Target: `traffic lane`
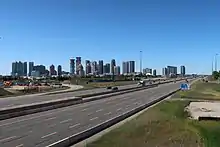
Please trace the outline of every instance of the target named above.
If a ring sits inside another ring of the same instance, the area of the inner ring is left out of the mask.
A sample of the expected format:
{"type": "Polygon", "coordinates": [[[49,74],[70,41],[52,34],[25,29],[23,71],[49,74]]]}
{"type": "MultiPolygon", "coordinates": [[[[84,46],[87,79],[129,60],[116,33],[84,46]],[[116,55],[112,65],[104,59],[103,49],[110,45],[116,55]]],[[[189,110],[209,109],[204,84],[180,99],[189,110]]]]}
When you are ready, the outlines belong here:
{"type": "MultiPolygon", "coordinates": [[[[62,136],[67,134],[69,135],[80,132],[81,131],[93,126],[99,123],[103,120],[103,121],[109,119],[110,115],[112,117],[119,112],[123,112],[123,110],[131,109],[135,106],[138,106],[142,104],[147,100],[148,101],[153,99],[156,98],[162,94],[162,95],[165,93],[159,93],[155,91],[156,92],[152,95],[147,99],[146,100],[146,95],[143,93],[135,99],[129,99],[118,105],[113,104],[110,108],[106,108],[102,110],[103,114],[100,109],[95,111],[93,111],[94,114],[89,117],[85,117],[89,114],[81,113],[80,114],[81,118],[85,118],[82,120],[78,120],[76,123],[75,121],[71,122],[72,117],[67,118],[64,116],[66,120],[61,121],[58,123],[59,127],[54,128],[46,127],[50,124],[44,124],[45,128],[42,128],[40,125],[38,129],[32,130],[26,130],[26,132],[21,134],[21,131],[18,131],[18,133],[13,133],[13,136],[8,136],[2,139],[3,140],[2,145],[5,146],[15,146],[23,144],[24,146],[24,142],[28,144],[28,141],[32,140],[36,142],[35,146],[36,145],[44,146],[57,140],[56,138],[61,139],[60,137],[64,137],[66,136],[62,136]],[[39,129],[44,131],[39,131],[39,129]],[[33,135],[33,132],[37,132],[35,133],[33,135]],[[36,138],[38,138],[37,142],[36,138]]],[[[92,109],[87,112],[91,113],[92,109]]],[[[32,142],[30,145],[34,146],[33,145],[32,142]]],[[[21,130],[24,132],[24,129],[21,130]]]]}
{"type": "MultiPolygon", "coordinates": [[[[86,118],[90,117],[91,120],[96,119],[96,116],[94,115],[102,115],[102,111],[107,113],[113,109],[113,110],[117,108],[117,105],[113,104],[114,105],[110,105],[114,108],[109,107],[104,109],[100,108],[102,109],[97,108],[96,110],[87,109],[87,111],[84,111],[84,109],[81,113],[76,112],[75,115],[80,114],[81,118],[77,117],[77,118],[77,122],[73,122],[75,121],[73,120],[74,116],[68,115],[70,116],[63,116],[63,114],[61,119],[57,119],[56,122],[52,122],[53,118],[48,118],[47,120],[51,119],[51,124],[46,121],[45,119],[45,123],[41,118],[42,123],[44,123],[44,125],[37,126],[39,127],[35,129],[32,128],[32,129],[26,127],[24,128],[21,126],[16,125],[16,128],[10,128],[14,126],[10,126],[9,128],[5,128],[7,132],[2,131],[2,133],[6,137],[2,138],[5,142],[6,140],[8,138],[13,140],[11,140],[10,141],[19,140],[29,134],[29,137],[33,131],[34,132],[39,131],[39,129],[44,130],[40,132],[46,134],[45,130],[50,129],[53,126],[54,128],[57,124],[59,125],[59,129],[64,130],[65,128],[66,127],[61,124],[63,124],[67,125],[68,123],[75,123],[74,125],[70,126],[70,128],[72,128],[79,124],[78,122],[82,122],[81,123],[82,124],[87,121],[86,118]],[[7,133],[10,132],[10,134],[13,134],[13,136],[7,136],[7,133]],[[17,134],[16,132],[11,132],[13,129],[13,131],[17,130],[17,134]],[[14,136],[18,137],[16,138],[10,138],[14,136]],[[22,132],[18,130],[18,129],[22,129],[22,132]],[[63,119],[66,118],[68,119],[63,119]]],[[[37,137],[38,133],[37,134],[36,132],[34,137],[37,137]]],[[[48,132],[48,134],[50,134],[50,130],[48,132]]],[[[136,100],[134,99],[129,99],[132,100],[136,100]]],[[[120,105],[123,103],[119,103],[120,105]]],[[[123,101],[126,102],[128,101],[123,101]]],[[[9,140],[7,140],[8,142],[9,140]]],[[[70,125],[72,124],[69,124],[70,125]]]]}
{"type": "MultiPolygon", "coordinates": [[[[40,102],[53,100],[65,98],[77,96],[85,94],[89,94],[103,92],[108,91],[110,91],[105,88],[98,88],[94,89],[86,90],[70,92],[58,94],[46,95],[34,95],[24,96],[23,98],[19,96],[20,97],[12,97],[0,99],[0,106],[1,108],[5,108],[15,106],[29,104],[36,103],[40,102]]],[[[119,89],[124,89],[128,88],[137,87],[137,84],[134,84],[130,85],[119,86],[118,85],[119,89]]]]}
{"type": "MultiPolygon", "coordinates": [[[[95,89],[85,90],[70,92],[57,94],[47,95],[29,96],[28,97],[24,96],[23,98],[21,97],[18,98],[14,97],[4,98],[0,99],[0,106],[1,108],[5,108],[15,106],[27,104],[38,103],[38,102],[54,100],[59,99],[71,97],[87,94],[98,93],[108,91],[110,91],[105,88],[97,88],[95,89]]],[[[120,88],[118,89],[122,89],[131,88],[136,86],[138,85],[135,84],[131,85],[117,86],[120,88]]]]}
{"type": "Polygon", "coordinates": [[[151,89],[153,90],[148,89],[144,91],[140,92],[129,93],[122,95],[112,97],[86,103],[79,105],[75,105],[73,106],[56,109],[44,112],[33,114],[19,117],[0,121],[0,127],[9,128],[12,126],[16,125],[21,124],[25,126],[28,125],[26,122],[30,123],[32,120],[34,124],[35,122],[36,124],[36,120],[41,119],[46,119],[54,118],[64,113],[64,115],[72,114],[86,111],[98,108],[104,108],[108,106],[109,105],[115,105],[119,104],[127,99],[130,99],[134,97],[132,96],[139,95],[142,93],[147,92],[148,94],[149,95],[153,93],[154,90],[156,92],[160,90],[157,88],[151,89]]]}
{"type": "MultiPolygon", "coordinates": [[[[94,117],[91,119],[90,120],[89,124],[83,124],[83,123],[88,121],[83,121],[81,125],[78,125],[76,124],[72,126],[78,126],[78,127],[74,129],[74,132],[70,130],[72,129],[67,128],[69,129],[68,130],[62,129],[58,132],[57,132],[58,130],[54,132],[51,132],[45,135],[46,136],[48,136],[50,137],[46,139],[46,140],[41,138],[44,137],[43,138],[45,137],[43,135],[40,139],[37,144],[40,146],[45,146],[51,143],[52,143],[57,140],[61,139],[60,137],[64,135],[65,135],[69,136],[76,133],[75,132],[76,130],[77,134],[79,132],[86,129],[91,127],[99,123],[100,123],[101,119],[103,121],[107,120],[105,119],[107,118],[102,119],[102,117],[96,116],[98,117],[94,117]],[[91,123],[91,121],[92,121],[96,120],[100,122],[95,122],[95,124],[91,123]],[[67,135],[67,131],[69,134],[67,135]]],[[[133,105],[136,106],[137,106],[146,102],[143,101],[139,101],[139,102],[132,103],[132,105],[129,102],[129,105],[126,105],[125,109],[131,109],[128,107],[133,105]]],[[[122,112],[123,110],[123,108],[117,108],[119,109],[114,108],[112,113],[105,113],[109,115],[106,116],[113,114],[117,114],[118,112],[122,112]],[[115,111],[117,112],[114,112],[115,111]]],[[[152,99],[157,98],[158,98],[159,95],[154,95],[156,96],[152,99]]],[[[103,115],[106,117],[105,114],[103,115]]],[[[132,110],[133,107],[131,107],[132,110]]],[[[35,138],[34,136],[33,138],[35,138]]],[[[30,140],[29,138],[28,140],[30,140]]]]}
{"type": "Polygon", "coordinates": [[[52,110],[39,113],[32,114],[15,118],[13,118],[5,120],[0,121],[0,127],[6,126],[9,125],[13,125],[17,123],[21,123],[25,121],[35,120],[40,118],[41,117],[50,117],[55,114],[59,115],[65,112],[66,113],[70,112],[71,114],[73,111],[77,111],[77,109],[81,109],[85,110],[85,107],[96,107],[96,105],[102,106],[103,108],[104,104],[104,103],[109,104],[110,102],[111,101],[117,103],[118,103],[117,101],[123,101],[123,99],[129,98],[129,97],[134,95],[137,94],[142,93],[146,91],[148,94],[153,92],[154,91],[160,91],[161,87],[163,89],[170,85],[172,86],[174,84],[169,84],[165,85],[162,85],[158,87],[150,88],[152,89],[147,89],[143,91],[138,91],[121,95],[111,97],[94,101],[89,102],[77,105],[75,105],[71,106],[52,110]]]}
{"type": "MultiPolygon", "coordinates": [[[[24,139],[25,139],[28,133],[30,137],[34,130],[32,129],[33,130],[27,129],[29,130],[24,131],[24,129],[21,130],[25,133],[21,134],[20,132],[22,131],[18,131],[18,135],[15,137],[15,133],[12,133],[14,136],[8,136],[2,139],[4,142],[7,141],[6,144],[9,140],[9,142],[14,141],[18,141],[24,139]]],[[[117,111],[121,111],[121,110],[125,105],[128,106],[134,103],[129,102],[133,100],[135,105],[139,104],[138,103],[134,101],[136,101],[139,99],[129,99],[128,101],[123,101],[126,103],[128,103],[128,105],[121,103],[119,103],[119,105],[112,104],[113,108],[110,108],[110,110],[106,109],[106,111],[116,110],[116,108],[119,107],[121,107],[117,109],[117,111]],[[124,104],[123,105],[123,106],[120,105],[124,104]]],[[[49,130],[47,133],[46,129],[48,128],[47,126],[52,125],[53,126],[55,124],[50,124],[46,123],[46,125],[44,122],[44,125],[39,126],[39,128],[34,131],[44,130],[40,133],[41,134],[35,133],[33,138],[37,138],[35,137],[42,134],[41,133],[46,134],[45,136],[49,135],[49,137],[51,133],[48,132],[51,132],[49,128],[49,130]],[[46,126],[46,127],[47,128],[42,128],[42,126],[46,126]]],[[[59,122],[59,123],[57,124],[62,123],[60,124],[65,123],[72,121],[72,116],[71,118],[63,119],[65,120],[59,122]]],[[[102,112],[101,114],[97,113],[102,111],[99,109],[95,111],[96,113],[93,113],[99,116],[103,114],[102,112]]],[[[59,129],[64,130],[65,130],[65,127],[60,125],[59,124],[59,129]]],[[[41,141],[45,142],[44,140],[44,136],[39,137],[41,138],[40,142],[37,143],[40,143],[41,141]]],[[[81,118],[87,118],[84,113],[79,115],[83,117],[81,118]]],[[[141,95],[144,95],[145,98],[147,96],[143,93],[142,93],[139,98],[140,99],[143,99],[143,97],[141,97],[141,95]]],[[[94,117],[90,119],[90,121],[96,119],[98,119],[98,117],[95,117],[94,115],[94,117]]],[[[156,94],[160,94],[158,95],[155,96],[157,97],[161,94],[156,91],[155,92],[156,94]]],[[[107,112],[103,115],[111,113],[109,112],[107,112]]],[[[84,120],[82,122],[83,125],[83,122],[88,122],[84,120]]],[[[74,122],[76,123],[75,126],[80,123],[78,123],[74,122]]],[[[89,112],[93,111],[94,110],[89,110],[89,112]]],[[[143,103],[141,102],[139,103],[141,104],[143,103]]],[[[67,116],[63,116],[61,117],[65,117],[67,116]]],[[[152,97],[151,95],[150,97],[152,97]]],[[[73,124],[72,126],[74,126],[73,124]]],[[[4,132],[3,134],[5,134],[4,132]]]]}
{"type": "MultiPolygon", "coordinates": [[[[84,111],[88,110],[91,107],[95,109],[97,106],[106,107],[108,107],[104,105],[108,105],[111,103],[115,105],[119,104],[126,99],[132,98],[133,97],[135,93],[138,94],[140,94],[144,92],[144,91],[142,92],[128,93],[128,94],[118,96],[105,99],[103,99],[86,103],[80,105],[76,105],[68,107],[61,108],[39,113],[33,114],[15,118],[10,119],[1,121],[0,123],[0,127],[5,127],[3,128],[11,127],[11,125],[15,125],[18,126],[18,124],[23,124],[23,126],[27,126],[26,122],[30,123],[30,121],[36,122],[37,119],[45,119],[45,120],[49,119],[56,118],[56,115],[63,115],[63,113],[68,114],[68,113],[72,114],[73,112],[84,111]]],[[[164,86],[166,85],[160,86],[162,87],[158,87],[151,89],[146,89],[147,95],[148,95],[154,92],[160,92],[160,89],[158,88],[163,88],[167,92],[166,87],[170,85],[164,86]]]]}

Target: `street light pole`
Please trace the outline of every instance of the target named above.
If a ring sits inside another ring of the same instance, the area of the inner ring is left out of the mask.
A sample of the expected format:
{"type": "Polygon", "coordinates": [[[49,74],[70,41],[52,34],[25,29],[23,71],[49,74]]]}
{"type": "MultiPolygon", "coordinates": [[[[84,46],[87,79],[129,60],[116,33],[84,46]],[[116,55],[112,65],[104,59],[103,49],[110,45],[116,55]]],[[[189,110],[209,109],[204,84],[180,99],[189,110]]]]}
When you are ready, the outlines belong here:
{"type": "Polygon", "coordinates": [[[142,51],[140,51],[140,73],[142,76],[142,51]]]}
{"type": "Polygon", "coordinates": [[[213,70],[214,70],[213,66],[213,62],[214,62],[212,58],[212,73],[213,75],[213,70]]]}
{"type": "Polygon", "coordinates": [[[215,71],[217,71],[217,58],[218,54],[215,54],[215,71]]]}

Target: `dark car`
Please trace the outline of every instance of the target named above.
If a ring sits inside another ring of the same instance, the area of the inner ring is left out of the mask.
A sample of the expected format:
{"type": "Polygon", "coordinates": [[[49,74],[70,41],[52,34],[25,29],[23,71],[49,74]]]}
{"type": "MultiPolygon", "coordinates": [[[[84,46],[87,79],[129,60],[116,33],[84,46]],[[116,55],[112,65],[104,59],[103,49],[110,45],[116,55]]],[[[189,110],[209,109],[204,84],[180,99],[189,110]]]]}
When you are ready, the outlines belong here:
{"type": "Polygon", "coordinates": [[[110,86],[106,87],[106,89],[113,89],[111,88],[113,87],[110,86]]]}
{"type": "Polygon", "coordinates": [[[112,90],[118,90],[118,87],[113,87],[112,90]]]}

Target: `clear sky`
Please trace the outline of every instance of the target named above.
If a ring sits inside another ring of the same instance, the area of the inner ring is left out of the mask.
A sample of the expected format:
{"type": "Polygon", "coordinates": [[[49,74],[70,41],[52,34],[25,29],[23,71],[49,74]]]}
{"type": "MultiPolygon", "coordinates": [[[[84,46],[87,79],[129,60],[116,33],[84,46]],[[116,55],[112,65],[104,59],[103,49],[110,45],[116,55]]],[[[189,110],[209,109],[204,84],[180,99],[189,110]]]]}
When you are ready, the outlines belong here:
{"type": "MultiPolygon", "coordinates": [[[[33,61],[37,64],[44,64],[48,66],[52,64],[56,65],[61,64],[65,70],[69,71],[69,57],[82,56],[83,60],[87,59],[96,60],[102,59],[108,63],[113,57],[120,66],[123,60],[139,60],[139,51],[143,50],[143,67],[156,68],[161,74],[161,68],[168,65],[174,65],[176,66],[185,65],[188,73],[210,73],[212,60],[215,54],[220,52],[220,2],[217,0],[0,0],[0,35],[2,38],[0,41],[1,58],[0,67],[0,74],[9,74],[11,71],[11,62],[16,61],[33,61]]],[[[136,68],[139,69],[139,63],[136,68]]]]}

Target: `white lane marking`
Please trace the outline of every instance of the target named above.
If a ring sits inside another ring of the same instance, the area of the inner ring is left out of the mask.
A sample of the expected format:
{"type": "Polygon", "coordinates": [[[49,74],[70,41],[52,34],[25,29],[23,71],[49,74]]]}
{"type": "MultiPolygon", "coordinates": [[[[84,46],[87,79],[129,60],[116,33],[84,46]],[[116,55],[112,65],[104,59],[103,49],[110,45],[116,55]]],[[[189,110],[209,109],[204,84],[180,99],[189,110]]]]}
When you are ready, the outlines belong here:
{"type": "Polygon", "coordinates": [[[88,109],[86,108],[81,111],[83,112],[87,110],[88,109]]]}
{"type": "Polygon", "coordinates": [[[25,145],[21,144],[19,145],[15,146],[17,147],[23,147],[25,145]]]}
{"type": "Polygon", "coordinates": [[[8,140],[16,138],[18,136],[10,136],[12,137],[5,138],[0,140],[0,142],[8,141],[8,140]]]}
{"type": "Polygon", "coordinates": [[[43,139],[53,135],[57,134],[57,132],[52,132],[54,133],[51,133],[41,137],[43,139]]]}
{"type": "Polygon", "coordinates": [[[107,113],[103,114],[105,115],[109,115],[113,113],[111,112],[107,113]]]}
{"type": "Polygon", "coordinates": [[[95,112],[100,112],[104,110],[102,109],[100,109],[95,112]]]}
{"type": "Polygon", "coordinates": [[[98,117],[93,117],[95,118],[91,118],[90,121],[92,121],[96,119],[98,119],[98,117]]]}
{"type": "Polygon", "coordinates": [[[61,124],[64,123],[71,121],[73,119],[68,119],[60,122],[61,124]]]}
{"type": "Polygon", "coordinates": [[[92,115],[94,113],[88,113],[88,116],[92,115]]]}
{"type": "Polygon", "coordinates": [[[76,124],[68,127],[71,129],[80,125],[80,123],[78,123],[76,124]]]}
{"type": "Polygon", "coordinates": [[[6,105],[9,107],[14,106],[14,104],[8,104],[10,105],[6,105]]]}
{"type": "Polygon", "coordinates": [[[56,117],[53,117],[45,119],[45,121],[56,119],[56,117]]]}
{"type": "Polygon", "coordinates": [[[29,118],[18,120],[17,120],[13,122],[7,123],[0,125],[0,127],[13,124],[20,122],[21,122],[34,119],[37,118],[41,118],[39,117],[50,115],[54,113],[48,113],[44,115],[36,116],[29,118]]]}
{"type": "Polygon", "coordinates": [[[123,108],[119,108],[119,109],[116,110],[119,111],[123,108]]]}

